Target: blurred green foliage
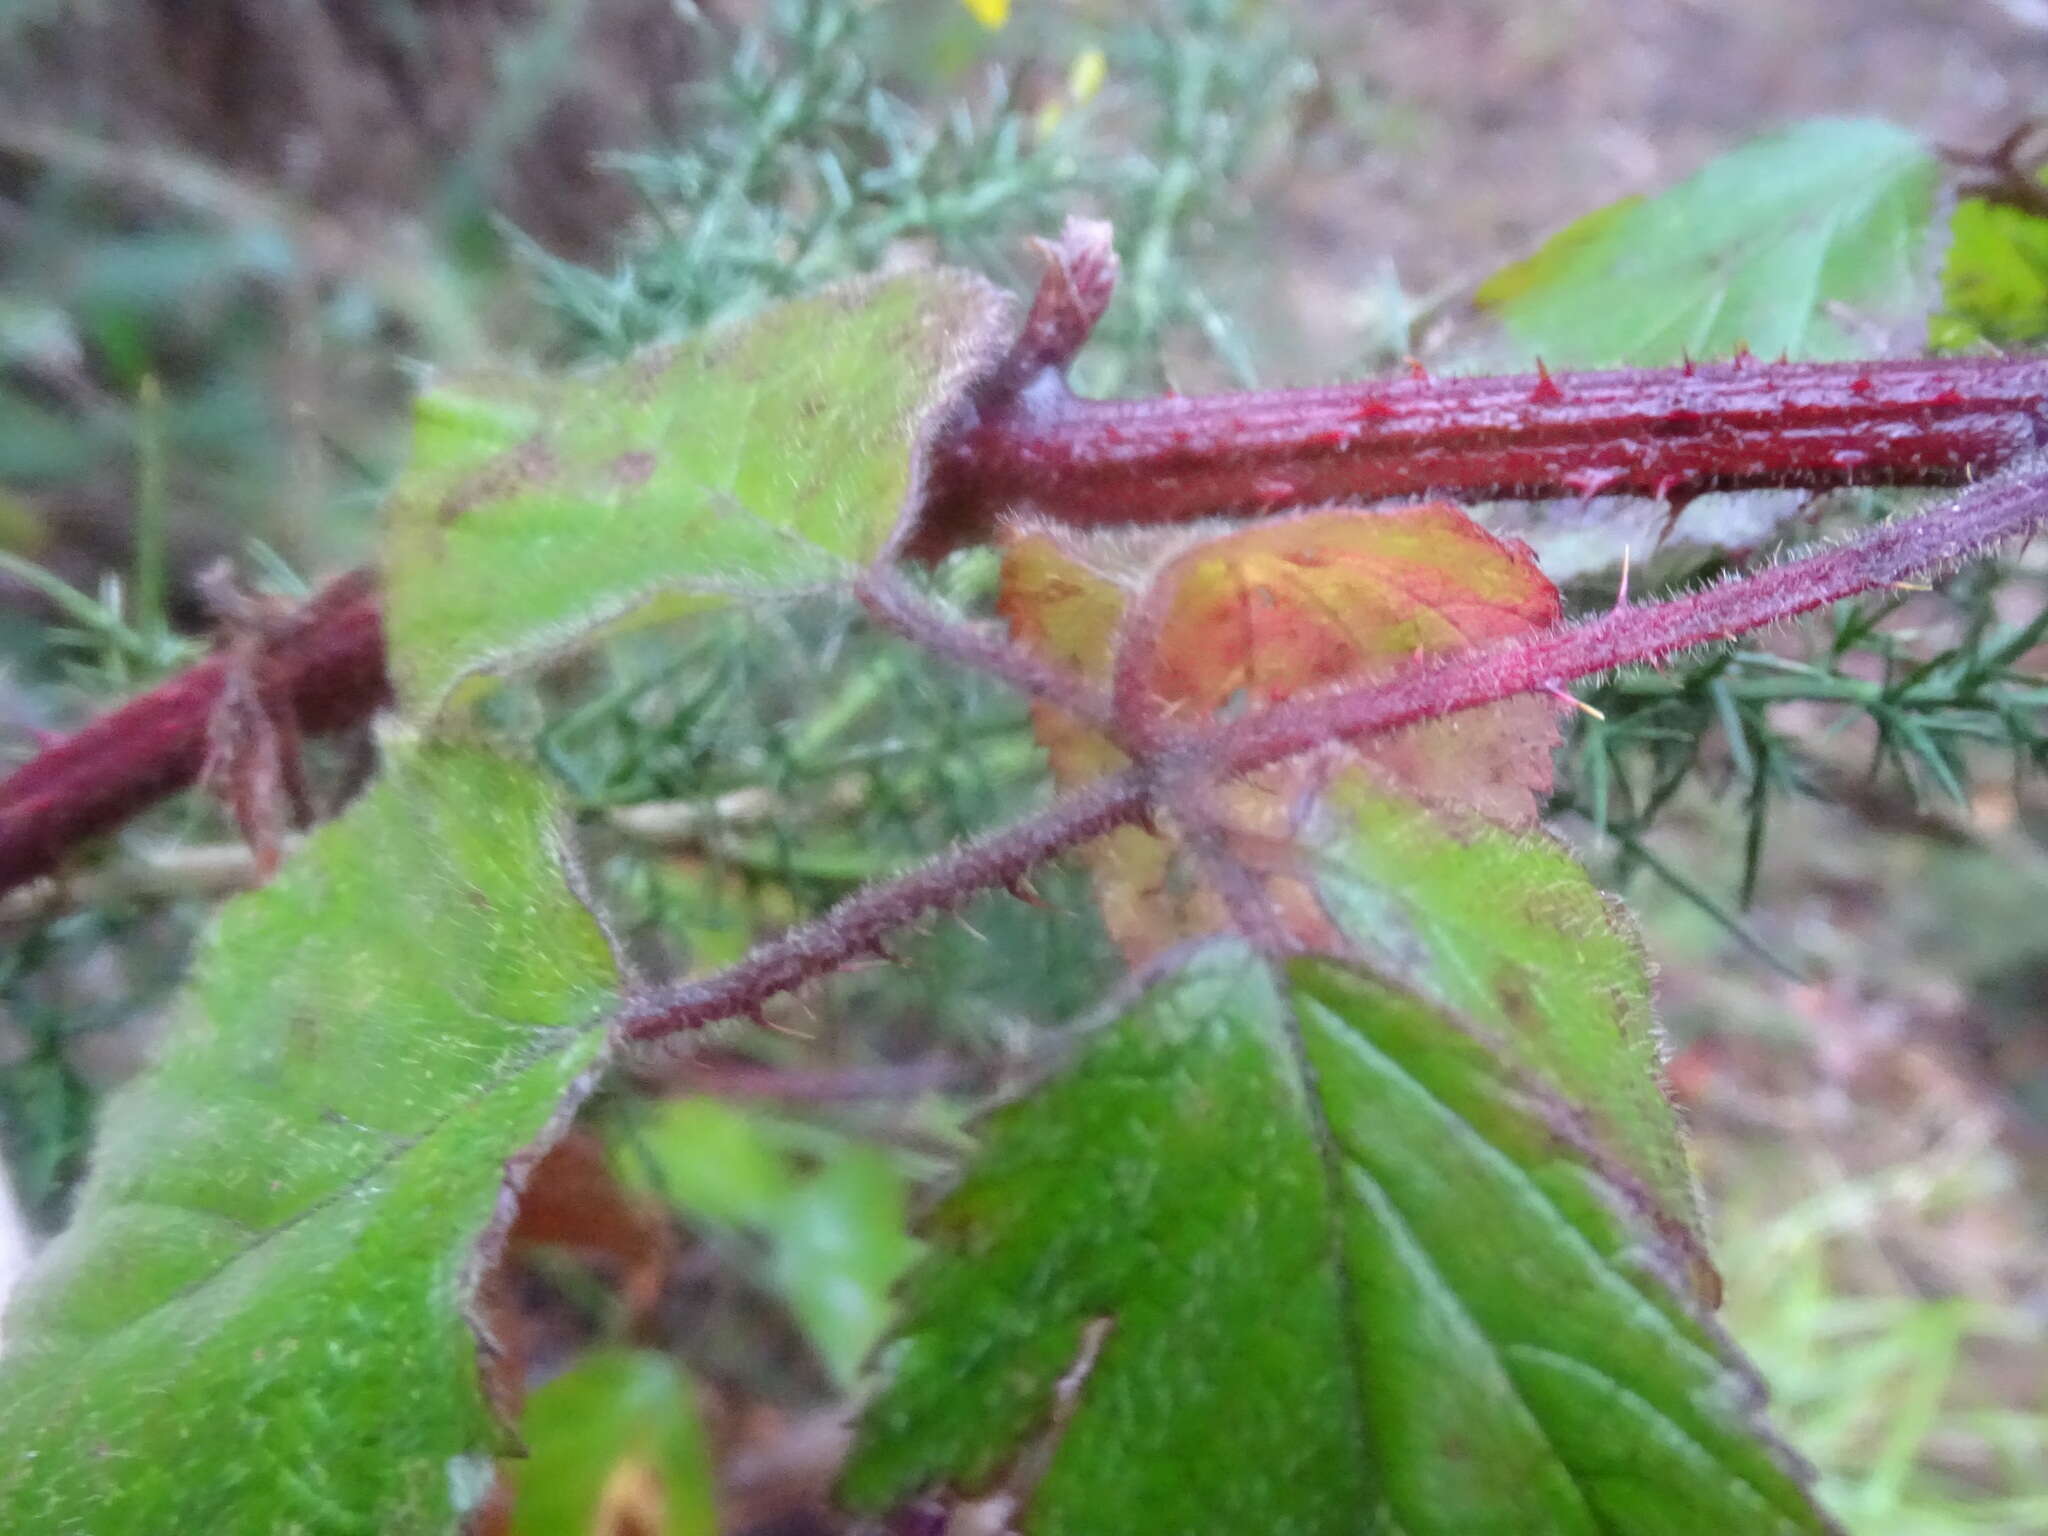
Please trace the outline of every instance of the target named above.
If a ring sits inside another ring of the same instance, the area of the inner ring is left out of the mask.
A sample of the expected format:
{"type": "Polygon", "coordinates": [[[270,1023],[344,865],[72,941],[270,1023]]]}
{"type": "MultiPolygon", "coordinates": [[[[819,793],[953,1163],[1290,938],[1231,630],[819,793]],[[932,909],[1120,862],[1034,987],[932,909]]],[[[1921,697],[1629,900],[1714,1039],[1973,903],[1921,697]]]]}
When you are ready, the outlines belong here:
{"type": "Polygon", "coordinates": [[[715,1477],[691,1382],[670,1356],[653,1350],[607,1349],[589,1352],[529,1396],[519,1428],[528,1455],[513,1466],[513,1536],[590,1536],[591,1532],[654,1529],[672,1536],[716,1536],[715,1477]]]}
{"type": "MultiPolygon", "coordinates": [[[[2037,1392],[2001,1403],[1994,1360],[2025,1359],[2038,1331],[2023,1311],[1968,1296],[1922,1295],[1908,1278],[1896,1294],[1874,1294],[1841,1284],[1845,1262],[1876,1247],[1881,1265],[1899,1252],[1871,1234],[1890,1224],[1935,1221],[1945,1210],[2002,1197],[2003,1160],[1936,1144],[1922,1156],[1863,1176],[1844,1178],[1766,1215],[1748,1190],[1739,1191],[1721,1264],[1729,1279],[1728,1320],[1771,1384],[1778,1412],[1796,1444],[1822,1468],[1829,1505],[1857,1536],[2023,1536],[2048,1526],[2048,1409],[2037,1392]]],[[[1754,1168],[1748,1174],[1760,1188],[1785,1171],[1754,1168]]],[[[1959,1126],[1954,1140],[1967,1144],[1973,1132],[1959,1126]]]]}
{"type": "Polygon", "coordinates": [[[908,1233],[909,1168],[927,1172],[929,1159],[913,1159],[824,1125],[709,1098],[662,1101],[621,1120],[616,1155],[630,1187],[645,1188],[750,1276],[782,1297],[840,1390],[850,1390],[890,1319],[893,1289],[917,1250],[908,1233]]]}
{"type": "Polygon", "coordinates": [[[1962,572],[1936,592],[1846,602],[1800,633],[1798,644],[1739,645],[1659,671],[1636,670],[1605,680],[1584,695],[1600,714],[1576,720],[1555,809],[1581,814],[1600,838],[1615,840],[1622,879],[1640,867],[1673,883],[1748,942],[1731,909],[1748,906],[1757,887],[1773,805],[1787,795],[1837,797],[1844,770],[1816,749],[1854,733],[1871,779],[1902,785],[1911,804],[1967,816],[1974,786],[2003,773],[2015,782],[2048,766],[2048,682],[2027,662],[2048,636],[2042,573],[1987,561],[1962,572]],[[1732,901],[1677,872],[1645,839],[1675,797],[1695,783],[1737,800],[1742,808],[1742,858],[1732,901]],[[1826,736],[1787,727],[1784,706],[1815,705],[1830,714],[1826,736]]]}
{"type": "Polygon", "coordinates": [[[1972,197],[1959,202],[1952,220],[1952,245],[1943,274],[1944,312],[1935,318],[1931,340],[1943,350],[2037,345],[2048,333],[2048,220],[2028,211],[1972,197]]]}

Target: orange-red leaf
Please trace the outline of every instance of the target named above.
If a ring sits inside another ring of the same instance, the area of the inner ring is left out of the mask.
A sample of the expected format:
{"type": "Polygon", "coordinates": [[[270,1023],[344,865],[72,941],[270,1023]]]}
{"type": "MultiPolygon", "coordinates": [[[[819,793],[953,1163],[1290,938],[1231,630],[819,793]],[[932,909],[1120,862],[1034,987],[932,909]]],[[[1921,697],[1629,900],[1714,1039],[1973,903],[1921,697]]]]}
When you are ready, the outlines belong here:
{"type": "MultiPolygon", "coordinates": [[[[1036,528],[1017,533],[1006,550],[1001,606],[1015,637],[1097,682],[1116,678],[1126,693],[1126,713],[1170,730],[1287,698],[1305,690],[1390,673],[1414,658],[1533,632],[1559,619],[1559,597],[1524,545],[1497,539],[1447,503],[1383,512],[1333,507],[1182,543],[1160,562],[1157,545],[1036,528]]],[[[1333,939],[1312,891],[1292,873],[1293,834],[1317,788],[1336,765],[1367,763],[1380,779],[1425,802],[1515,826],[1531,825],[1549,784],[1556,737],[1553,703],[1526,696],[1406,730],[1355,741],[1211,789],[1211,811],[1227,829],[1233,856],[1259,874],[1275,914],[1295,939],[1316,945],[1333,939]]],[[[1173,846],[1142,830],[1124,830],[1102,841],[1094,855],[1098,896],[1112,932],[1134,959],[1227,924],[1218,896],[1181,866],[1173,846]]],[[[1039,705],[1034,722],[1062,784],[1080,783],[1123,765],[1124,754],[1098,734],[1049,706],[1039,705]]]]}

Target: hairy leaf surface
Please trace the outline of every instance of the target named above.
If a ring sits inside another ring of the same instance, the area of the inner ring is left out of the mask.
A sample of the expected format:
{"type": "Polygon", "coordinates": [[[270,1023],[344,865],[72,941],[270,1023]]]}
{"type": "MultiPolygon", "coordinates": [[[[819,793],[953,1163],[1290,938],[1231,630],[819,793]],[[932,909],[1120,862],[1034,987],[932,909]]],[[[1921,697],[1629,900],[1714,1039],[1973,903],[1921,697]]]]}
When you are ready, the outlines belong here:
{"type": "Polygon", "coordinates": [[[884,1508],[926,1491],[1007,1498],[1032,1536],[1239,1530],[1310,1536],[1384,1529],[1422,1536],[1826,1531],[1797,1473],[1754,1422],[1755,1386],[1685,1294],[1682,1257],[1566,1111],[1437,1005],[1336,962],[1304,958],[1271,968],[1233,943],[1210,950],[1085,1043],[1067,1073],[989,1120],[982,1158],[933,1215],[934,1256],[914,1274],[890,1382],[865,1419],[845,1489],[862,1508],[884,1508]]]}
{"type": "Polygon", "coordinates": [[[1516,340],[1555,366],[1651,365],[1727,355],[1744,344],[1760,355],[1828,359],[1870,355],[1870,334],[1915,319],[1923,312],[1938,163],[1924,143],[1903,128],[1870,119],[1820,119],[1753,141],[1711,162],[1688,181],[1656,197],[1625,200],[1569,226],[1534,255],[1497,273],[1478,290],[1477,302],[1500,316],[1516,340]]]}
{"type": "Polygon", "coordinates": [[[9,1356],[0,1374],[0,1530],[148,1536],[163,1532],[449,1531],[482,1494],[505,1438],[487,1403],[469,1311],[476,1280],[528,1157],[551,1140],[595,1069],[617,976],[601,929],[564,880],[554,806],[532,771],[467,749],[429,746],[403,756],[344,818],[316,832],[274,885],[226,906],[183,997],[158,1065],[107,1102],[94,1164],[72,1226],[47,1251],[8,1315],[9,1356]]]}
{"type": "Polygon", "coordinates": [[[846,1489],[860,1505],[880,1507],[937,1483],[977,1492],[1002,1479],[1011,1460],[1054,1429],[1054,1388],[1080,1358],[1088,1325],[1109,1318],[1110,1332],[1034,1504],[1033,1530],[1053,1532],[1317,1531],[1355,1528],[1372,1494],[1353,1382],[1331,1366],[1347,1356],[1325,1173],[1305,1112],[1300,1081],[1263,970],[1236,950],[1155,989],[1032,1096],[992,1115],[973,1171],[934,1211],[923,1232],[939,1251],[906,1282],[906,1319],[887,1390],[866,1416],[846,1489]]]}
{"type": "Polygon", "coordinates": [[[461,680],[551,654],[631,612],[676,612],[742,595],[781,594],[839,578],[884,547],[913,492],[924,435],[1002,340],[1007,308],[992,287],[964,273],[932,271],[846,285],[596,371],[553,379],[502,377],[451,383],[420,402],[412,462],[392,502],[386,609],[401,703],[415,715],[437,713],[461,680]]]}
{"type": "Polygon", "coordinates": [[[1566,849],[1541,831],[1517,832],[1427,808],[1351,773],[1328,784],[1303,838],[1320,896],[1349,945],[1375,969],[1465,1019],[1531,1079],[1575,1109],[1585,1135],[1645,1186],[1644,1213],[1683,1251],[1701,1296],[1718,1301],[1718,1283],[1698,1243],[1699,1205],[1675,1110],[1661,1088],[1662,1045],[1655,1026],[1647,964],[1633,925],[1618,904],[1606,899],[1566,849]]]}

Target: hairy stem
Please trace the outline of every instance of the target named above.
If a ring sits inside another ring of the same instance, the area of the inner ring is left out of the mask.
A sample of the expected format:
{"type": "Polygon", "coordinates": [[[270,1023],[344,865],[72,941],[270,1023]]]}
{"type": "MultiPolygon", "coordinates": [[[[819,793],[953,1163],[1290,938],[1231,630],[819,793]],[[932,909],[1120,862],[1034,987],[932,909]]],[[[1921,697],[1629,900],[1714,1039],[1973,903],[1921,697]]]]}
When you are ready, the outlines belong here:
{"type": "MultiPolygon", "coordinates": [[[[1079,401],[1049,365],[1021,383],[979,395],[935,456],[934,488],[917,545],[927,554],[973,541],[1022,502],[1074,524],[1152,523],[1342,499],[1379,500],[1426,492],[1462,499],[1603,492],[1682,497],[1704,489],[1748,486],[1953,485],[2015,459],[2041,442],[2048,360],[2017,358],[1818,365],[1749,363],[1537,377],[1383,381],[1321,389],[1134,401],[1079,401]]],[[[193,782],[204,755],[205,728],[224,687],[223,663],[212,658],[96,721],[0,780],[0,893],[54,869],[69,850],[193,782]]],[[[328,586],[266,655],[266,676],[292,701],[300,730],[318,733],[359,723],[388,697],[375,578],[355,571],[328,586]]]]}
{"type": "Polygon", "coordinates": [[[735,965],[706,977],[648,991],[626,1002],[616,1024],[625,1040],[645,1042],[732,1016],[757,1014],[769,998],[837,969],[864,954],[883,954],[882,941],[894,930],[936,913],[954,910],[981,892],[1015,886],[1033,869],[1066,850],[1145,817],[1150,797],[1147,779],[1139,770],[1127,770],[1069,795],[1035,818],[974,840],[901,877],[854,894],[821,916],[758,948],[735,965]]]}
{"type": "Polygon", "coordinates": [[[898,879],[869,888],[714,975],[641,994],[626,1005],[617,1022],[626,1039],[644,1043],[731,1016],[758,1013],[770,998],[877,950],[892,928],[956,907],[983,891],[1014,884],[1038,864],[1116,828],[1145,821],[1163,785],[1181,785],[1252,771],[1338,739],[1388,731],[1752,631],[1851,596],[1945,569],[2011,539],[2029,535],[2048,519],[2048,458],[2035,458],[1933,510],[1873,530],[1848,543],[1795,558],[1768,570],[1650,605],[1619,608],[1603,618],[1404,667],[1391,677],[1307,695],[1223,726],[1191,729],[1161,749],[1158,759],[1097,781],[1033,818],[976,840],[898,879]]]}
{"type": "Polygon", "coordinates": [[[1857,538],[1651,605],[1617,608],[1601,618],[1403,668],[1389,679],[1304,696],[1185,742],[1174,750],[1219,755],[1224,772],[1248,772],[1339,737],[1382,732],[1523,693],[1540,691],[1620,667],[1662,660],[1674,653],[1779,623],[1842,599],[1945,570],[2008,541],[2032,534],[2048,516],[2048,457],[2034,457],[1938,508],[1870,530],[1857,538]]]}

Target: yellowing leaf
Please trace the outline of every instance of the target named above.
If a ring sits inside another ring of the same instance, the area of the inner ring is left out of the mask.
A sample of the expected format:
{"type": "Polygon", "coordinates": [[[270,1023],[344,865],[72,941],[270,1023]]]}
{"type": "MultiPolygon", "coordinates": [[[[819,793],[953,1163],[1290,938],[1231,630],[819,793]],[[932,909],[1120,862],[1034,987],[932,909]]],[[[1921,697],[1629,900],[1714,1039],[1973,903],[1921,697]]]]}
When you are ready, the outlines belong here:
{"type": "MultiPolygon", "coordinates": [[[[1128,544],[1039,530],[1024,532],[1006,550],[1001,606],[1015,636],[1049,658],[1103,682],[1121,665],[1138,682],[1145,710],[1165,726],[1191,726],[1225,713],[1284,700],[1308,689],[1389,673],[1411,659],[1544,628],[1559,617],[1558,597],[1524,546],[1497,540],[1451,505],[1432,505],[1387,512],[1334,508],[1263,523],[1194,544],[1148,575],[1128,544]],[[1135,606],[1144,621],[1126,625],[1125,611],[1135,606]]],[[[1341,762],[1367,761],[1385,782],[1416,799],[1521,827],[1533,822],[1556,740],[1552,705],[1525,697],[1337,750],[1341,762]]],[[[1134,960],[1226,924],[1217,893],[1183,867],[1172,844],[1139,829],[1123,829],[1094,847],[1096,890],[1111,932],[1134,960]]],[[[1332,765],[1326,754],[1285,764],[1214,789],[1214,810],[1229,828],[1235,857],[1258,873],[1289,932],[1310,945],[1333,940],[1317,896],[1296,872],[1293,829],[1332,765]]],[[[1039,705],[1034,722],[1062,784],[1083,783],[1124,764],[1118,748],[1055,709],[1039,705]]]]}
{"type": "Polygon", "coordinates": [[[1010,10],[1009,0],[962,0],[963,5],[981,24],[991,30],[999,30],[1007,23],[1010,10]]]}
{"type": "MultiPolygon", "coordinates": [[[[1050,528],[1031,530],[1013,538],[1004,550],[998,605],[1014,637],[1050,661],[1099,683],[1107,680],[1117,631],[1135,589],[1135,572],[1121,579],[1106,568],[1106,544],[1050,528]]],[[[1058,709],[1034,705],[1034,727],[1062,784],[1081,783],[1123,765],[1125,758],[1114,746],[1058,709]]]]}
{"type": "Polygon", "coordinates": [[[1944,311],[1938,318],[1937,341],[1956,350],[1988,342],[2003,346],[2037,344],[2048,332],[2048,220],[2024,211],[1973,198],[1959,202],[1951,221],[1951,243],[1942,276],[1944,311]]]}
{"type": "MultiPolygon", "coordinates": [[[[1246,702],[1278,702],[1306,689],[1388,673],[1415,657],[1485,643],[1547,627],[1560,617],[1559,597],[1525,546],[1496,539],[1454,506],[1439,504],[1386,513],[1335,510],[1261,524],[1180,556],[1161,572],[1154,590],[1171,593],[1147,675],[1166,718],[1205,718],[1241,696],[1246,702]]],[[[1361,750],[1397,783],[1422,800],[1474,810],[1493,820],[1522,826],[1534,819],[1534,795],[1548,789],[1555,736],[1549,703],[1523,698],[1376,741],[1361,750]]]]}
{"type": "Polygon", "coordinates": [[[617,1464],[605,1483],[590,1529],[590,1536],[668,1536],[666,1500],[659,1475],[647,1463],[628,1457],[617,1464]]]}
{"type": "Polygon", "coordinates": [[[1067,85],[1068,95],[1075,104],[1085,104],[1094,97],[1106,80],[1108,69],[1106,56],[1100,48],[1090,47],[1078,52],[1070,66],[1067,85]]]}

